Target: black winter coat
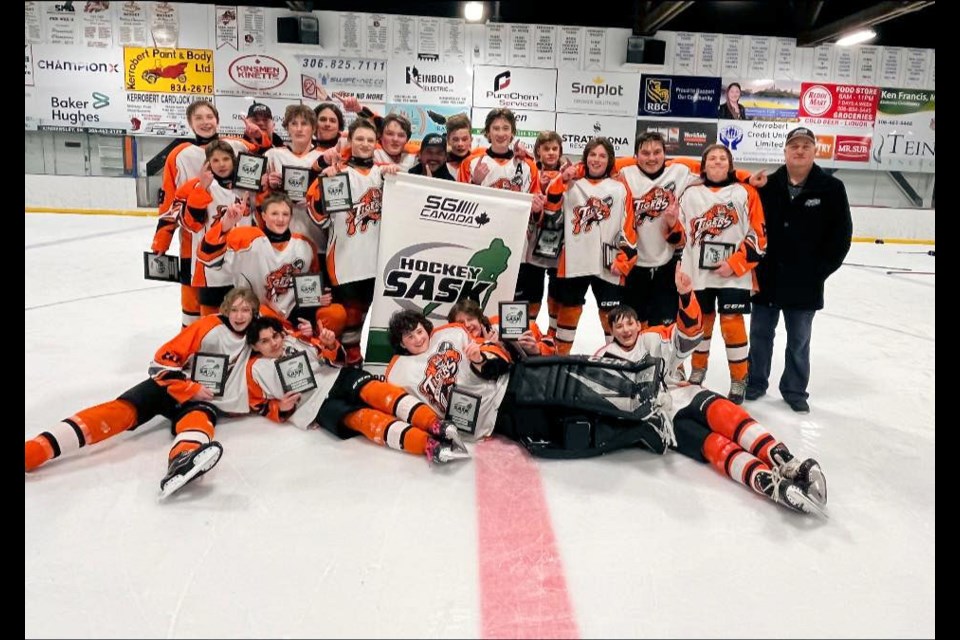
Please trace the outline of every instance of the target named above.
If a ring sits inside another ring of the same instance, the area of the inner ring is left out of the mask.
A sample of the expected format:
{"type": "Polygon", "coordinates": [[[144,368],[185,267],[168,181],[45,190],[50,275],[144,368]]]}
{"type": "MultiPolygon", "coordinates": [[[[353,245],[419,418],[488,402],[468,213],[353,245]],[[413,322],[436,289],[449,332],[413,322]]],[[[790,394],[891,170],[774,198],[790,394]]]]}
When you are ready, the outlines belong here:
{"type": "Polygon", "coordinates": [[[758,190],[764,210],[768,243],[766,255],[756,268],[759,290],[752,299],[755,304],[774,305],[783,309],[822,310],[824,303],[824,283],[828,276],[840,267],[851,246],[852,220],[844,184],[839,180],[827,174],[815,163],[801,192],[792,202],[789,196],[787,167],[782,166],[770,176],[766,185],[758,190]]]}

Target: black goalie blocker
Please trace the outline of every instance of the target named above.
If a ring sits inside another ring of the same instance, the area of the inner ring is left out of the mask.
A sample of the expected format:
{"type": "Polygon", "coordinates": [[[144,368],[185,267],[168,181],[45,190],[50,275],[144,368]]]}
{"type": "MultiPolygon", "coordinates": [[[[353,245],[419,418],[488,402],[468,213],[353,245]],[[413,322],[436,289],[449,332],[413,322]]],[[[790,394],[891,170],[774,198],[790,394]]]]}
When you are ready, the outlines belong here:
{"type": "Polygon", "coordinates": [[[662,454],[671,442],[668,424],[657,403],[657,396],[663,384],[663,360],[658,358],[648,358],[636,363],[618,359],[572,356],[531,358],[515,365],[507,391],[498,413],[497,432],[521,443],[535,456],[554,458],[578,458],[595,456],[626,447],[643,446],[662,454]]]}

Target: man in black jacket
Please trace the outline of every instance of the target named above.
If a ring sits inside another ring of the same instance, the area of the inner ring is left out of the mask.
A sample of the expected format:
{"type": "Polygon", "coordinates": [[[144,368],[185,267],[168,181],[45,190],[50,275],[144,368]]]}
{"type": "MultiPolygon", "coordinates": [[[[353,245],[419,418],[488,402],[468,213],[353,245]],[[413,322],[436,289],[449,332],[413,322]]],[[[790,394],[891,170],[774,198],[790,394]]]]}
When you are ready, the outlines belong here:
{"type": "Polygon", "coordinates": [[[753,401],[766,393],[770,372],[775,331],[782,311],[787,332],[784,372],[778,385],[781,395],[795,412],[809,413],[807,388],[810,372],[809,351],[813,319],[816,311],[824,307],[824,280],[839,268],[850,247],[852,232],[852,220],[845,188],[842,182],[826,173],[814,163],[816,139],[810,128],[798,127],[788,133],[785,145],[785,165],[780,167],[759,190],[766,219],[768,244],[766,256],[756,268],[759,290],[754,296],[750,332],[749,374],[746,398],[753,401]]]}

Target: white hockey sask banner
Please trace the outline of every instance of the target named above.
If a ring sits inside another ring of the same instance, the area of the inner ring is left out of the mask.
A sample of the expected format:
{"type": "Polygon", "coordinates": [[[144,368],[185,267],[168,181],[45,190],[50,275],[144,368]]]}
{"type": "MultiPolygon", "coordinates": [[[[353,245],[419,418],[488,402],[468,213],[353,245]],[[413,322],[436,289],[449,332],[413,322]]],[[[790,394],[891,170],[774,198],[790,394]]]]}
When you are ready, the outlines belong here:
{"type": "Polygon", "coordinates": [[[371,313],[365,365],[385,365],[392,355],[387,329],[391,315],[398,310],[422,311],[436,326],[445,324],[447,311],[459,298],[470,297],[479,300],[486,313],[495,315],[498,302],[513,300],[519,265],[522,260],[532,195],[406,174],[386,177],[384,185],[377,279],[371,313]]]}

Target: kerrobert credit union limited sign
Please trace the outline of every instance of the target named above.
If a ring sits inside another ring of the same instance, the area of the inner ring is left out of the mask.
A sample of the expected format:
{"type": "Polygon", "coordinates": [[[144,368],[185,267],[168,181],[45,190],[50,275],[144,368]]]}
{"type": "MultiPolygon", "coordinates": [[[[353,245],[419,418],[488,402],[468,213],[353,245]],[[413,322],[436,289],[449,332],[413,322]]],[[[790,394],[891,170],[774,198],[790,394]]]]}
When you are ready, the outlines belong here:
{"type": "Polygon", "coordinates": [[[137,91],[202,95],[212,95],[214,90],[213,73],[213,54],[211,50],[203,49],[180,49],[124,47],[124,86],[127,91],[137,91]]]}

